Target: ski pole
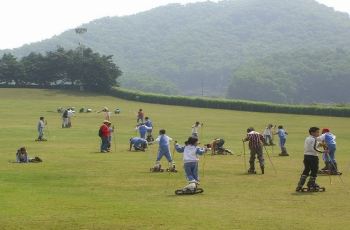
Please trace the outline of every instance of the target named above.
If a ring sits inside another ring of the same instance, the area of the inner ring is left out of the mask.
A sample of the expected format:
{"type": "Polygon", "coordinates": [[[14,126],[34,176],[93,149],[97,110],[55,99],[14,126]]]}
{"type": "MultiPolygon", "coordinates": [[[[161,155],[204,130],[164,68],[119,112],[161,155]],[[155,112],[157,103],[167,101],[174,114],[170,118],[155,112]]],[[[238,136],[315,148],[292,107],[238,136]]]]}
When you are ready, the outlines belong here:
{"type": "MultiPolygon", "coordinates": [[[[332,181],[330,172],[328,173],[329,177],[330,185],[332,185],[332,181]]],[[[330,161],[330,157],[328,152],[325,152],[326,155],[329,161],[330,161]]]]}
{"type": "Polygon", "coordinates": [[[242,139],[243,146],[243,150],[244,162],[245,171],[247,171],[246,158],[246,150],[245,143],[242,139]]]}
{"type": "Polygon", "coordinates": [[[276,168],[275,168],[273,163],[268,152],[267,148],[263,145],[263,146],[265,150],[269,160],[276,174],[277,174],[276,168]]]}
{"type": "Polygon", "coordinates": [[[117,152],[117,148],[116,137],[116,131],[114,125],[113,128],[113,138],[114,144],[115,154],[117,152]]]}
{"type": "MultiPolygon", "coordinates": [[[[329,153],[327,153],[329,160],[331,163],[334,169],[337,169],[335,164],[334,163],[331,159],[329,153]]],[[[338,175],[338,171],[337,173],[338,177],[341,182],[346,189],[344,181],[343,180],[341,175],[339,173],[338,175]]]]}

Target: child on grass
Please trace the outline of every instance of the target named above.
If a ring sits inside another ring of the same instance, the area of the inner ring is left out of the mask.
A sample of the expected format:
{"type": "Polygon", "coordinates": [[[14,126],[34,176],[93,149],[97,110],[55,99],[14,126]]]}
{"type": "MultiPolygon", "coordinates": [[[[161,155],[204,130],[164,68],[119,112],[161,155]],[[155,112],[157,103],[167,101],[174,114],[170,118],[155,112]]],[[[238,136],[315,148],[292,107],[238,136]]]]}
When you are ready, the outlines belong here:
{"type": "Polygon", "coordinates": [[[325,129],[322,129],[322,135],[317,138],[317,141],[324,143],[325,150],[324,154],[324,158],[326,165],[327,170],[332,174],[337,174],[338,172],[337,163],[335,159],[336,145],[336,136],[329,131],[331,130],[327,128],[323,128],[325,129]]]}
{"type": "Polygon", "coordinates": [[[140,138],[145,139],[146,139],[146,135],[149,130],[152,130],[152,127],[149,127],[147,126],[143,123],[142,123],[136,127],[136,130],[139,131],[140,137],[140,138]]]}
{"type": "Polygon", "coordinates": [[[138,137],[135,137],[130,139],[130,144],[129,151],[131,151],[133,147],[135,150],[136,151],[141,151],[145,152],[146,147],[147,149],[148,144],[146,140],[138,137]]]}
{"type": "Polygon", "coordinates": [[[199,184],[198,167],[199,158],[198,156],[206,153],[208,149],[204,148],[197,147],[198,143],[198,138],[193,137],[189,137],[187,141],[185,142],[185,146],[180,146],[179,144],[175,143],[176,152],[183,153],[184,168],[188,182],[188,185],[184,187],[184,190],[192,190],[192,191],[196,189],[198,184],[199,184]]]}
{"type": "Polygon", "coordinates": [[[286,139],[288,134],[285,130],[281,124],[279,127],[278,125],[278,131],[274,134],[277,134],[279,138],[280,142],[281,154],[280,152],[279,156],[289,156],[289,155],[285,146],[286,142],[286,139]]]}
{"type": "Polygon", "coordinates": [[[304,185],[308,176],[310,176],[310,178],[307,184],[308,189],[311,190],[316,190],[320,188],[320,186],[316,184],[316,180],[319,166],[319,161],[318,154],[323,152],[317,149],[319,142],[317,141],[317,137],[319,137],[320,131],[321,130],[317,127],[311,127],[309,130],[309,136],[306,138],[304,146],[304,170],[301,176],[297,186],[296,191],[298,192],[302,191],[304,185]]]}
{"type": "Polygon", "coordinates": [[[247,129],[247,137],[243,139],[243,142],[249,142],[250,156],[249,164],[250,162],[250,167],[248,171],[249,174],[256,174],[255,167],[255,163],[256,155],[259,161],[262,174],[264,174],[264,163],[263,148],[263,144],[265,144],[265,140],[261,134],[255,131],[256,130],[252,127],[251,127],[247,129]]]}
{"type": "Polygon", "coordinates": [[[270,146],[274,145],[273,140],[273,129],[272,131],[273,125],[271,124],[269,124],[265,129],[263,133],[263,136],[265,140],[267,146],[268,145],[272,145],[270,146]]]}
{"type": "Polygon", "coordinates": [[[137,114],[137,123],[144,123],[144,114],[143,109],[139,109],[138,113],[137,114]]]}
{"type": "Polygon", "coordinates": [[[40,117],[39,120],[37,127],[38,133],[38,137],[37,141],[45,141],[44,137],[43,139],[44,135],[45,121],[44,117],[40,117]]]}
{"type": "Polygon", "coordinates": [[[159,143],[159,148],[155,166],[154,165],[153,171],[160,171],[161,167],[160,162],[163,157],[164,155],[168,161],[169,165],[169,169],[168,170],[172,172],[176,172],[175,165],[175,163],[172,158],[170,151],[170,147],[169,145],[171,140],[173,139],[166,135],[166,130],[163,129],[159,131],[159,136],[156,140],[157,143],[159,143]]]}
{"type": "Polygon", "coordinates": [[[201,125],[199,121],[197,121],[192,127],[192,137],[194,137],[198,139],[199,137],[199,129],[203,126],[203,122],[201,125]]]}

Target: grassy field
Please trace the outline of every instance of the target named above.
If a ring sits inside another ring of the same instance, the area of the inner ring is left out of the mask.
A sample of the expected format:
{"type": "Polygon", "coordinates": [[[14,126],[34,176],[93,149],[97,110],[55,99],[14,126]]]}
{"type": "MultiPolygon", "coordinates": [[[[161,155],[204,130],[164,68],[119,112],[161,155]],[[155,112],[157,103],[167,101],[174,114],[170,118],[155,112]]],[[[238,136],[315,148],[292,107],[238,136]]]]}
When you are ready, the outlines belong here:
{"type": "Polygon", "coordinates": [[[28,90],[0,89],[0,126],[0,229],[216,229],[338,229],[350,229],[350,180],[349,176],[350,150],[350,118],[340,118],[254,113],[155,105],[125,101],[110,97],[51,90],[28,90]],[[221,137],[226,140],[226,146],[235,152],[235,156],[207,156],[201,159],[200,167],[202,187],[205,191],[202,195],[179,197],[174,195],[174,190],[185,185],[184,173],[181,168],[181,155],[177,154],[175,159],[180,170],[179,174],[150,174],[149,169],[155,162],[156,147],[152,146],[146,153],[127,152],[128,138],[135,136],[135,114],[141,107],[153,120],[157,129],[166,128],[170,136],[182,143],[191,132],[191,125],[198,119],[206,124],[203,133],[203,143],[209,142],[212,138],[221,137]],[[340,167],[344,174],[345,187],[337,177],[332,177],[332,184],[327,176],[319,177],[317,181],[328,189],[325,193],[297,194],[294,190],[302,168],[303,144],[308,128],[313,125],[331,128],[337,136],[338,146],[337,156],[340,167]],[[277,169],[276,175],[266,157],[267,171],[265,175],[246,175],[243,161],[241,140],[248,126],[253,126],[260,131],[270,122],[284,125],[289,133],[287,144],[291,157],[287,158],[277,157],[277,147],[271,158],[277,169]],[[117,153],[103,154],[98,153],[99,139],[97,135],[99,126],[103,119],[103,114],[77,114],[73,121],[73,129],[61,129],[61,120],[56,108],[61,106],[88,107],[97,110],[105,106],[122,109],[122,113],[111,118],[118,128],[117,153]],[[39,156],[45,161],[41,164],[14,164],[8,162],[15,159],[15,151],[21,146],[26,146],[31,156],[39,156]],[[37,119],[42,115],[48,119],[47,143],[35,143],[37,119]]]}

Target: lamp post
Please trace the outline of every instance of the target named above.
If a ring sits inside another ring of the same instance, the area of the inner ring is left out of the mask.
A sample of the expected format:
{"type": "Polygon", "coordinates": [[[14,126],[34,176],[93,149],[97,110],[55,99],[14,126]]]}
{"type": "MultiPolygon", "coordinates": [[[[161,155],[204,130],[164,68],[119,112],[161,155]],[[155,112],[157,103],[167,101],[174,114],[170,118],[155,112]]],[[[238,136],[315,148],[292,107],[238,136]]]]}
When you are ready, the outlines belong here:
{"type": "MultiPolygon", "coordinates": [[[[81,74],[82,76],[84,73],[84,47],[81,41],[78,42],[80,43],[78,43],[81,50],[82,65],[81,74]]],[[[87,33],[87,28],[81,27],[79,27],[75,29],[75,33],[80,36],[81,36],[86,33],[87,33]]],[[[83,91],[84,89],[83,85],[81,83],[80,85],[80,90],[83,91]]]]}

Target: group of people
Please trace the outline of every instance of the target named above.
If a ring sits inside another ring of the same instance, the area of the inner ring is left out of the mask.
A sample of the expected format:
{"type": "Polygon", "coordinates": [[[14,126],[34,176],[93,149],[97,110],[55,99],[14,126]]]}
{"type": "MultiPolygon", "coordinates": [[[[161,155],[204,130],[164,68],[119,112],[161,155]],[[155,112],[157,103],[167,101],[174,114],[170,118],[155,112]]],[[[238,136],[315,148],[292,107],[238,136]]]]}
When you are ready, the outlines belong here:
{"type": "Polygon", "coordinates": [[[274,135],[278,135],[279,139],[279,143],[281,150],[281,154],[280,152],[279,156],[289,156],[289,155],[285,146],[288,133],[287,133],[282,125],[279,125],[278,128],[277,132],[276,130],[276,125],[268,124],[268,125],[263,132],[263,136],[265,141],[264,144],[269,146],[273,146],[275,145],[274,140],[274,135]]]}
{"type": "Polygon", "coordinates": [[[71,128],[72,126],[72,121],[71,121],[73,116],[75,112],[75,109],[73,108],[69,108],[67,109],[63,109],[62,116],[62,128],[71,128]]]}
{"type": "Polygon", "coordinates": [[[327,128],[322,129],[322,133],[320,135],[320,128],[316,127],[311,127],[309,130],[309,136],[306,138],[304,148],[304,169],[297,186],[296,191],[302,191],[304,185],[306,182],[308,176],[309,180],[307,184],[307,188],[312,191],[316,191],[322,188],[316,183],[317,174],[319,173],[319,154],[323,154],[323,158],[327,166],[322,170],[327,170],[331,174],[338,174],[337,163],[335,159],[336,145],[336,136],[330,132],[331,131],[327,128]],[[318,149],[319,147],[323,147],[323,150],[318,149]]]}
{"type": "MultiPolygon", "coordinates": [[[[307,185],[307,189],[311,191],[316,191],[321,188],[316,182],[317,173],[339,174],[336,159],[335,161],[336,143],[336,136],[327,128],[322,129],[322,134],[317,126],[309,128],[309,136],[306,138],[304,148],[304,169],[297,186],[296,191],[301,192],[308,176],[311,176],[307,185]],[[319,164],[318,155],[322,152],[325,165],[323,169],[319,170],[319,164]],[[320,146],[324,150],[319,150],[320,146]]],[[[199,143],[200,129],[205,125],[197,121],[192,127],[191,135],[183,146],[175,141],[174,150],[183,154],[184,168],[188,183],[183,190],[195,190],[199,184],[198,169],[199,156],[205,154],[208,150],[212,150],[213,155],[217,150],[232,152],[223,148],[224,140],[220,138],[214,139],[212,143],[202,148],[198,147],[199,143]]],[[[151,142],[148,137],[152,136],[153,126],[153,122],[149,117],[145,117],[143,110],[141,108],[137,114],[137,129],[139,136],[131,138],[129,150],[144,151],[147,149],[148,145],[154,142],[159,144],[155,165],[151,169],[152,172],[160,172],[164,171],[161,166],[161,160],[164,156],[168,162],[167,172],[177,172],[174,160],[170,150],[170,144],[173,139],[166,134],[166,130],[161,129],[157,138],[151,142]]],[[[278,135],[281,151],[280,156],[289,156],[285,146],[288,133],[281,124],[276,129],[276,125],[269,124],[261,134],[252,127],[247,129],[247,134],[243,141],[248,143],[250,154],[248,174],[256,174],[255,163],[256,158],[258,159],[262,175],[265,173],[265,168],[264,151],[265,146],[274,146],[274,135],[278,135]]],[[[110,121],[110,113],[107,107],[101,111],[105,114],[105,119],[99,130],[99,135],[101,139],[100,152],[106,153],[111,151],[111,147],[112,135],[115,130],[110,121]]],[[[18,162],[24,163],[30,160],[24,147],[17,151],[16,158],[18,162]]],[[[45,140],[43,131],[46,124],[44,117],[40,117],[38,124],[39,141],[45,140]]]]}

